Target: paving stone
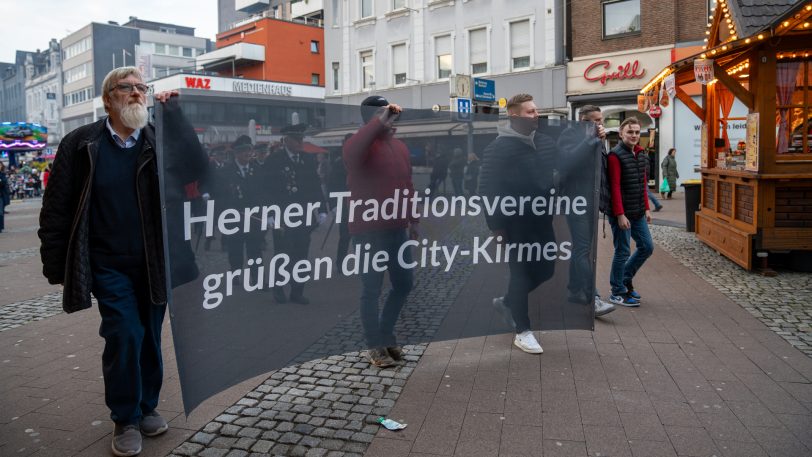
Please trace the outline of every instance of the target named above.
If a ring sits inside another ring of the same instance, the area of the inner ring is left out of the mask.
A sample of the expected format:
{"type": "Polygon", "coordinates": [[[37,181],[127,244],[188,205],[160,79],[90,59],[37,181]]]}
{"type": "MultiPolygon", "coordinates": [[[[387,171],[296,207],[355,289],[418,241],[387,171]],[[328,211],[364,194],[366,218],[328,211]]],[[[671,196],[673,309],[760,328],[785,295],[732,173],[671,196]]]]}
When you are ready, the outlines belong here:
{"type": "Polygon", "coordinates": [[[203,449],[203,447],[201,444],[186,442],[176,448],[173,453],[180,455],[187,456],[193,456],[203,449]]]}

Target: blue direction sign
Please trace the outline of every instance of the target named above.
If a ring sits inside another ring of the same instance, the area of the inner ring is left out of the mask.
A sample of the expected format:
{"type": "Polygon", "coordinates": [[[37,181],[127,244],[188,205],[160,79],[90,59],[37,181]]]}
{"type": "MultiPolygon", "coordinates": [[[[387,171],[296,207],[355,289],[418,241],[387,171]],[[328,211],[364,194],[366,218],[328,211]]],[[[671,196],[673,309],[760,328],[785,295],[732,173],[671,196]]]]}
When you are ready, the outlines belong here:
{"type": "Polygon", "coordinates": [[[474,92],[473,99],[477,101],[492,102],[496,101],[495,90],[495,82],[496,81],[482,78],[474,78],[474,84],[473,82],[474,92]]]}
{"type": "Polygon", "coordinates": [[[472,102],[470,98],[457,98],[457,119],[461,121],[471,121],[472,102]]]}

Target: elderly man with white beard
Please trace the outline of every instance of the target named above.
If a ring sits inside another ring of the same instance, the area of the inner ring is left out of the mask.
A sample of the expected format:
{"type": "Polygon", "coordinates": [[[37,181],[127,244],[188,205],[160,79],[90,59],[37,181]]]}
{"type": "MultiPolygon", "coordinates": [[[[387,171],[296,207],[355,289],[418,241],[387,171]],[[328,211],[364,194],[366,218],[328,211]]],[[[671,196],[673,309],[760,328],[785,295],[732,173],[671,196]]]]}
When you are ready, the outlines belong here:
{"type": "MultiPolygon", "coordinates": [[[[115,424],[111,451],[118,456],[132,456],[141,452],[142,436],[157,436],[167,431],[168,425],[156,410],[163,377],[161,349],[161,330],[166,308],[166,287],[154,126],[148,123],[146,104],[147,87],[136,67],[122,67],[112,70],[102,83],[102,98],[108,117],[69,132],[60,143],[42,206],[39,233],[44,274],[52,284],[64,284],[63,308],[68,313],[91,307],[90,293],[96,297],[101,318],[100,334],[105,340],[102,363],[106,402],[115,424]]],[[[158,94],[155,99],[165,103],[175,92],[158,94]]],[[[182,114],[176,104],[167,102],[167,110],[182,114]]]]}

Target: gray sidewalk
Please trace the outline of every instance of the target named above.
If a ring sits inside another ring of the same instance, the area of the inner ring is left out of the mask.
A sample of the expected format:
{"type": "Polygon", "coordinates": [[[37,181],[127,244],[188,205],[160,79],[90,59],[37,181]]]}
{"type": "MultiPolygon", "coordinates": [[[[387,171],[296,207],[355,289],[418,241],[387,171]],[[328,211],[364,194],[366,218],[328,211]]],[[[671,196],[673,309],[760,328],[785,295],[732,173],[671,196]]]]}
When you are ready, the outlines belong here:
{"type": "MultiPolygon", "coordinates": [[[[170,333],[165,332],[166,381],[159,410],[172,421],[169,435],[145,441],[144,455],[242,456],[247,455],[439,455],[698,455],[810,455],[812,447],[812,360],[786,341],[802,349],[809,342],[810,276],[783,273],[777,278],[761,278],[741,271],[676,228],[653,227],[657,250],[635,283],[645,299],[640,309],[619,309],[598,322],[595,332],[546,332],[539,336],[546,353],[534,357],[512,348],[510,334],[413,346],[407,366],[394,370],[371,370],[356,352],[305,363],[249,380],[204,403],[188,420],[183,417],[170,333]],[[410,424],[403,432],[388,432],[370,422],[380,414],[410,424]],[[764,308],[775,309],[780,317],[765,317],[764,308]]],[[[19,206],[13,204],[12,241],[0,234],[0,271],[19,284],[12,299],[0,299],[0,455],[109,455],[111,425],[103,402],[100,363],[102,341],[97,334],[99,318],[94,310],[69,315],[59,314],[50,288],[36,274],[39,263],[31,233],[37,222],[19,206]]],[[[475,277],[460,297],[489,297],[502,291],[475,277]]],[[[599,278],[608,278],[611,234],[600,241],[599,278]]],[[[683,213],[682,200],[670,200],[657,218],[678,221],[683,213]]]]}

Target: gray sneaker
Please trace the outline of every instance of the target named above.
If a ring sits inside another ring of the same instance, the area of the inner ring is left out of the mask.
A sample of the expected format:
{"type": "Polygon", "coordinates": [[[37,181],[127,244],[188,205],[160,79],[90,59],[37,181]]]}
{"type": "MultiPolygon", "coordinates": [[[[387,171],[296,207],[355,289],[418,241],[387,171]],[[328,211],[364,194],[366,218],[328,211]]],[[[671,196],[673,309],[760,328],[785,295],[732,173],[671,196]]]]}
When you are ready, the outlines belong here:
{"type": "Polygon", "coordinates": [[[121,457],[125,457],[138,455],[142,450],[142,437],[138,426],[133,424],[122,426],[116,424],[112,441],[112,451],[114,455],[121,457]]]}
{"type": "Polygon", "coordinates": [[[150,437],[156,436],[166,432],[168,429],[168,425],[165,419],[156,411],[152,411],[152,412],[144,414],[140,422],[140,430],[143,435],[150,437]]]}
{"type": "Polygon", "coordinates": [[[514,329],[516,328],[516,324],[512,316],[512,312],[511,311],[504,302],[504,297],[495,297],[492,302],[493,306],[500,314],[504,322],[512,328],[514,329]]]}
{"type": "Polygon", "coordinates": [[[611,303],[603,301],[599,296],[595,296],[594,309],[594,313],[595,317],[599,317],[609,313],[615,310],[615,306],[611,303]]]}

